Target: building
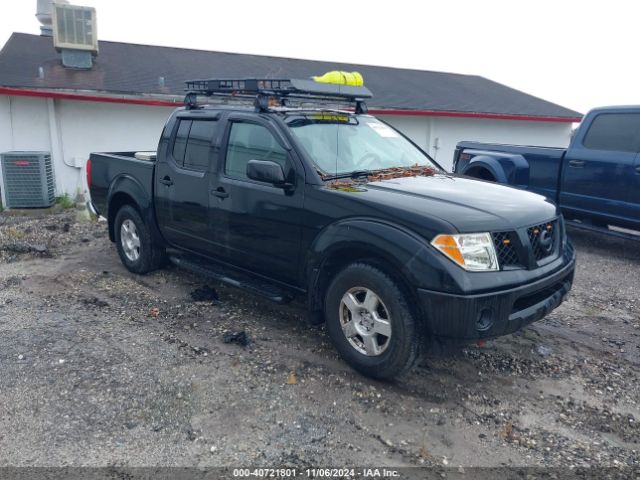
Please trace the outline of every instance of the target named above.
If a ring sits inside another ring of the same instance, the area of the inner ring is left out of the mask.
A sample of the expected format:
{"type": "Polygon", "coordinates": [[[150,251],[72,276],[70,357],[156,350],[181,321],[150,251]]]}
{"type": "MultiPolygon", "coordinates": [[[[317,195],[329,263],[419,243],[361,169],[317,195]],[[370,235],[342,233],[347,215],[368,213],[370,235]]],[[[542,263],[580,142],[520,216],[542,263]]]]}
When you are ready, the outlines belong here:
{"type": "Polygon", "coordinates": [[[51,152],[55,170],[57,195],[64,192],[72,194],[85,191],[83,168],[91,151],[154,150],[161,130],[172,109],[182,104],[184,80],[193,78],[232,77],[306,78],[333,70],[359,71],[375,97],[368,102],[371,112],[399,128],[447,169],[451,167],[453,151],[457,142],[463,140],[566,146],[569,141],[572,123],[580,121],[581,114],[478,76],[436,72],[185,49],[100,41],[99,52],[89,69],[65,68],[50,36],[14,33],[0,52],[0,152],[19,150],[39,150],[51,152]]]}

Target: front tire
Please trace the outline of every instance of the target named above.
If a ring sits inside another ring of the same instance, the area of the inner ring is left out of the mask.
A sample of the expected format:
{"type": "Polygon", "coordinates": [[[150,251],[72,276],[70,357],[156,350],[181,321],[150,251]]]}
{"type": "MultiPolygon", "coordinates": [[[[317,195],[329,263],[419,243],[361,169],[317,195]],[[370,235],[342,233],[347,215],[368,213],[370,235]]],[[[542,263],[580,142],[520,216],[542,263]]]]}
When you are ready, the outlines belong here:
{"type": "Polygon", "coordinates": [[[383,271],[373,266],[363,263],[355,263],[348,266],[336,275],[327,291],[325,301],[325,313],[327,329],[332,342],[342,358],[356,370],[367,376],[379,379],[390,379],[401,375],[409,370],[417,360],[422,343],[421,332],[418,324],[408,305],[406,295],[396,282],[383,271]]]}
{"type": "Polygon", "coordinates": [[[114,225],[115,241],[120,258],[122,262],[129,271],[139,274],[145,274],[158,268],[161,264],[164,257],[164,249],[154,241],[147,226],[136,209],[129,205],[126,205],[120,208],[116,215],[114,225]]]}

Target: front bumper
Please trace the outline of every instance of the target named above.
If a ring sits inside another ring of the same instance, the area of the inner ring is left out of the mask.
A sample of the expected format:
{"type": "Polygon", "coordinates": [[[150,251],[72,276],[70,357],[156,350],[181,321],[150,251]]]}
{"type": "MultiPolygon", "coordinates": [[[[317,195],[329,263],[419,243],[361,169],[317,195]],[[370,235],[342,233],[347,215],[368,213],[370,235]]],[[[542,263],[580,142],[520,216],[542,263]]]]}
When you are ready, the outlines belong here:
{"type": "Polygon", "coordinates": [[[575,254],[569,259],[562,268],[547,277],[531,283],[511,289],[474,295],[458,295],[419,289],[418,295],[422,312],[427,319],[428,331],[432,336],[458,340],[470,340],[500,336],[511,333],[544,317],[563,302],[572,285],[575,267],[575,254]]]}

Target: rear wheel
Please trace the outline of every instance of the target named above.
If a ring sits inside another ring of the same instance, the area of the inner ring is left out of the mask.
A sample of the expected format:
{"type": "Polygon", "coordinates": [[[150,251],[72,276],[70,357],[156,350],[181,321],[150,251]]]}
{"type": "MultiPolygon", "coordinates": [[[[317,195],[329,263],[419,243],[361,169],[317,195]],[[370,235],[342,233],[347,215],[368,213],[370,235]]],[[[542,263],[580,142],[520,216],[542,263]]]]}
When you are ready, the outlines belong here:
{"type": "Polygon", "coordinates": [[[164,257],[164,249],[153,240],[148,228],[140,216],[136,209],[129,205],[122,206],[116,215],[114,225],[115,241],[120,259],[127,269],[135,273],[142,274],[147,273],[158,268],[161,264],[164,257]]]}
{"type": "Polygon", "coordinates": [[[325,305],[325,314],[328,333],[337,351],[353,368],[365,375],[380,379],[389,379],[405,373],[416,361],[421,343],[421,333],[407,302],[406,296],[396,282],[380,269],[364,263],[354,263],[338,273],[327,290],[325,305]]]}

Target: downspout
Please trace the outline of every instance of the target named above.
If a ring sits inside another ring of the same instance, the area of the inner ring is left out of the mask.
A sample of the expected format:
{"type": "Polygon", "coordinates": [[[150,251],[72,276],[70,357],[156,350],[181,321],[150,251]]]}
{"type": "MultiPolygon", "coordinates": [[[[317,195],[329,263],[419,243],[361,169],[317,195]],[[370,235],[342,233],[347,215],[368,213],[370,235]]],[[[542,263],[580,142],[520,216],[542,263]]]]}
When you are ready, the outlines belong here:
{"type": "Polygon", "coordinates": [[[63,146],[56,113],[56,104],[54,99],[49,98],[47,101],[48,121],[51,150],[54,176],[56,187],[56,197],[62,193],[58,187],[58,181],[56,174],[61,172],[56,172],[56,166],[62,164],[72,167],[65,162],[63,146]]]}
{"type": "Polygon", "coordinates": [[[10,129],[11,151],[15,150],[15,137],[14,133],[13,116],[13,106],[12,97],[7,95],[9,111],[10,129]]]}
{"type": "Polygon", "coordinates": [[[431,122],[431,126],[430,149],[433,159],[437,161],[438,151],[440,148],[440,143],[438,133],[438,126],[436,121],[432,117],[431,122]]]}
{"type": "Polygon", "coordinates": [[[431,155],[430,148],[432,132],[433,127],[433,123],[432,119],[427,117],[426,119],[425,117],[425,130],[424,149],[427,154],[431,155]]]}
{"type": "MultiPolygon", "coordinates": [[[[14,132],[13,113],[12,96],[7,96],[8,107],[10,135],[10,150],[13,151],[15,150],[15,137],[14,132]]],[[[2,169],[0,169],[0,199],[3,206],[7,205],[4,184],[4,180],[3,176],[2,169]]]]}

